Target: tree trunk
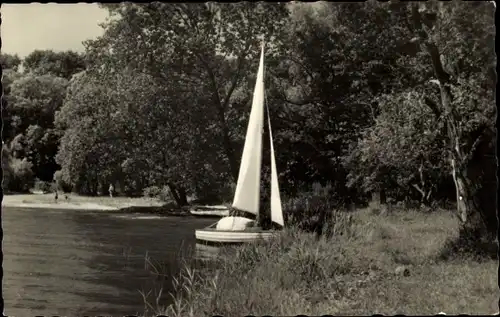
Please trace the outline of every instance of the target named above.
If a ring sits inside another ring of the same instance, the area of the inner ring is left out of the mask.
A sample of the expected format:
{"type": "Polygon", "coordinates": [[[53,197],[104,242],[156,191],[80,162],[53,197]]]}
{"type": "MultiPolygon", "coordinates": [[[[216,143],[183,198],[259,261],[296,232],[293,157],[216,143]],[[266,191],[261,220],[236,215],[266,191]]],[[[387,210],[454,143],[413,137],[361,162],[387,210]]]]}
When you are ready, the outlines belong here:
{"type": "Polygon", "coordinates": [[[179,205],[180,201],[180,199],[177,193],[174,185],[170,184],[167,186],[169,187],[172,198],[174,198],[175,202],[179,205]]]}
{"type": "Polygon", "coordinates": [[[466,226],[468,221],[473,218],[473,214],[477,213],[477,211],[474,211],[473,194],[472,190],[468,185],[467,187],[468,182],[467,177],[464,172],[459,172],[456,166],[454,159],[451,158],[452,174],[456,189],[457,207],[456,206],[457,215],[462,225],[462,226],[466,226]]]}
{"type": "Polygon", "coordinates": [[[182,187],[181,186],[178,190],[179,201],[181,204],[181,206],[186,206],[188,204],[186,190],[182,187]]]}
{"type": "Polygon", "coordinates": [[[168,186],[170,190],[171,194],[175,201],[179,208],[180,207],[187,205],[187,196],[185,191],[182,187],[180,188],[171,183],[169,183],[168,186]]]}
{"type": "Polygon", "coordinates": [[[375,205],[376,208],[380,208],[387,203],[387,199],[385,190],[380,188],[372,192],[372,201],[375,205]]]}
{"type": "Polygon", "coordinates": [[[387,204],[387,200],[386,191],[383,189],[382,188],[379,192],[379,196],[380,204],[383,205],[387,204]]]}
{"type": "Polygon", "coordinates": [[[464,239],[464,241],[477,242],[490,240],[495,237],[490,236],[482,211],[474,199],[475,193],[467,184],[468,182],[466,178],[458,174],[454,168],[453,173],[457,194],[457,213],[460,223],[460,238],[464,239]]]}

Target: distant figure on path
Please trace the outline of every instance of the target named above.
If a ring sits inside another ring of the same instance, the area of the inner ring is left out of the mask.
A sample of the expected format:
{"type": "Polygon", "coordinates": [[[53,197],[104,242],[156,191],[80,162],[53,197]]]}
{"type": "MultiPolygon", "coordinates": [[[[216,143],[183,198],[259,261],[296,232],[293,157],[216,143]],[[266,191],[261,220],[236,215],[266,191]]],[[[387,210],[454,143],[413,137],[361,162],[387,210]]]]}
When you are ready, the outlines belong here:
{"type": "Polygon", "coordinates": [[[110,183],[109,189],[108,189],[110,197],[113,198],[114,186],[111,184],[110,183]]]}
{"type": "Polygon", "coordinates": [[[56,203],[57,203],[58,199],[58,193],[56,189],[54,198],[56,203]]]}

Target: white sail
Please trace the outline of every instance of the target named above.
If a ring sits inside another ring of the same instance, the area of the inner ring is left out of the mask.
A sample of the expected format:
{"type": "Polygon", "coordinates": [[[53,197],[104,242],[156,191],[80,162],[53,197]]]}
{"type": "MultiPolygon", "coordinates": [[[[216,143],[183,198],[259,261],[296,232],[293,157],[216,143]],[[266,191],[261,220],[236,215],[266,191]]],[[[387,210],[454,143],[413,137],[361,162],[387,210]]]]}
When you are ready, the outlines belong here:
{"type": "Polygon", "coordinates": [[[264,45],[262,49],[253,98],[252,105],[245,141],[240,167],[238,179],[233,202],[232,207],[244,211],[251,213],[257,216],[259,212],[260,194],[261,163],[262,153],[262,139],[264,116],[264,45]]]}
{"type": "Polygon", "coordinates": [[[275,159],[273,142],[271,124],[269,112],[268,108],[266,106],[267,112],[269,131],[270,144],[271,160],[271,194],[270,198],[271,218],[272,221],[284,227],[284,222],[279,188],[277,168],[275,159]]]}

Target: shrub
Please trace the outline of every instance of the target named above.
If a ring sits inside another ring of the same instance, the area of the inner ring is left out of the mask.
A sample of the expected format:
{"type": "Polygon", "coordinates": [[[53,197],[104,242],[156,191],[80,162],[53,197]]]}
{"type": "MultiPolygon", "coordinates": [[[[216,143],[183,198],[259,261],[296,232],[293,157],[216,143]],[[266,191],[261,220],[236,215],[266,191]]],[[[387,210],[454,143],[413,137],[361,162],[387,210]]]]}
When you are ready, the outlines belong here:
{"type": "Polygon", "coordinates": [[[62,190],[63,192],[67,193],[71,192],[73,188],[72,187],[71,185],[64,181],[63,177],[62,172],[63,171],[59,170],[54,173],[53,179],[55,182],[56,189],[62,190]]]}
{"type": "Polygon", "coordinates": [[[284,204],[284,215],[287,226],[296,226],[300,229],[310,232],[315,232],[320,235],[322,234],[324,225],[329,221],[337,217],[340,213],[341,205],[334,195],[334,191],[330,185],[322,186],[316,182],[312,187],[311,191],[303,193],[294,198],[287,199],[284,204]]]}
{"type": "Polygon", "coordinates": [[[171,197],[170,190],[167,186],[163,186],[157,198],[162,201],[166,202],[171,201],[171,197]]]}
{"type": "Polygon", "coordinates": [[[157,186],[151,186],[143,189],[143,196],[146,197],[151,198],[155,198],[166,202],[171,200],[170,191],[168,187],[166,186],[161,187],[157,186]]]}
{"type": "Polygon", "coordinates": [[[41,180],[37,178],[34,183],[34,190],[40,191],[44,193],[49,193],[54,192],[55,188],[54,184],[50,182],[44,181],[41,180]]]}
{"type": "Polygon", "coordinates": [[[11,158],[8,162],[8,166],[5,170],[3,185],[6,190],[14,192],[28,192],[33,187],[34,183],[34,174],[32,171],[32,165],[26,158],[20,159],[15,158],[11,158]]]}
{"type": "Polygon", "coordinates": [[[11,157],[9,149],[4,145],[3,144],[1,154],[2,158],[1,163],[3,174],[2,186],[4,191],[8,191],[10,184],[11,179],[12,181],[13,173],[10,164],[11,157]]]}
{"type": "Polygon", "coordinates": [[[156,186],[151,186],[143,189],[143,195],[144,197],[153,198],[157,198],[160,194],[162,190],[160,187],[156,186]]]}

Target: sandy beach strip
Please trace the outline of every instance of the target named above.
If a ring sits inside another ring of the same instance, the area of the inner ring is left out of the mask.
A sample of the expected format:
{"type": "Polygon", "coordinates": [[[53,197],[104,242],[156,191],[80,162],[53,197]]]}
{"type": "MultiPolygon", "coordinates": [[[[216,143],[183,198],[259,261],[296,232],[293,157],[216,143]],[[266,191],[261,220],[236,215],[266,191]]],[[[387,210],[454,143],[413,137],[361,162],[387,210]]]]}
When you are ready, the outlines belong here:
{"type": "Polygon", "coordinates": [[[103,210],[101,211],[110,210],[120,210],[129,206],[121,207],[123,208],[118,207],[102,205],[103,204],[85,203],[80,204],[72,203],[30,203],[2,202],[2,206],[5,207],[27,208],[50,209],[62,209],[93,210],[103,210]]]}
{"type": "Polygon", "coordinates": [[[162,203],[157,201],[146,201],[140,198],[136,199],[119,197],[115,199],[109,198],[95,197],[70,196],[68,200],[60,196],[57,202],[55,200],[53,194],[16,194],[14,195],[4,195],[2,203],[2,207],[28,208],[49,209],[95,210],[110,211],[114,211],[132,207],[157,207],[162,205],[162,203]],[[93,200],[97,202],[92,202],[93,200]]]}

